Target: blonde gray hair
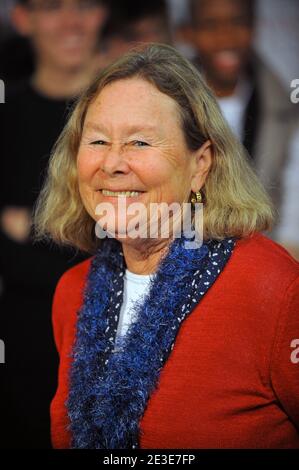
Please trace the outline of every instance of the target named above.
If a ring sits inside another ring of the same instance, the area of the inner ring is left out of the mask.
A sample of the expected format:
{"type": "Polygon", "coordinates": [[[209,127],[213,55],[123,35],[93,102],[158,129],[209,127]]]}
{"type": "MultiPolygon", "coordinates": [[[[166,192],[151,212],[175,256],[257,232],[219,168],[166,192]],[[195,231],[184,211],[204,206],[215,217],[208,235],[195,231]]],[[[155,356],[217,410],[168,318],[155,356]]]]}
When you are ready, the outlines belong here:
{"type": "Polygon", "coordinates": [[[93,253],[98,245],[94,228],[95,223],[85,209],[79,193],[76,163],[85,117],[89,106],[105,86],[119,80],[135,77],[143,78],[152,84],[160,91],[176,101],[180,112],[181,124],[189,150],[197,150],[208,138],[212,142],[213,152],[213,162],[202,190],[204,197],[204,239],[222,239],[226,237],[246,237],[257,231],[266,231],[271,229],[274,213],[270,199],[254,171],[249,158],[244,148],[234,135],[225,121],[215,98],[196,68],[176,50],[170,46],[159,44],[149,44],[134,49],[100,72],[88,89],[78,99],[71,113],[67,123],[54,148],[50,159],[47,177],[37,203],[35,211],[35,230],[37,239],[50,238],[60,244],[66,244],[93,253]]]}

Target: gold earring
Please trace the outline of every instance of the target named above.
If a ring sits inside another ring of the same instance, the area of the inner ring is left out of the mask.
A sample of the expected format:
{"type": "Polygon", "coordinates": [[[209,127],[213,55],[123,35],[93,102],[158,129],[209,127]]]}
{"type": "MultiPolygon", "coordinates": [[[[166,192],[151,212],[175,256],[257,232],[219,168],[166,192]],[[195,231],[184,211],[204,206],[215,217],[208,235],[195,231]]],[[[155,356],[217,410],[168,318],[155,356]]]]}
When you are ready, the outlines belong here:
{"type": "Polygon", "coordinates": [[[191,203],[194,204],[198,203],[202,203],[202,195],[200,191],[200,190],[194,193],[192,190],[191,195],[191,203]]]}

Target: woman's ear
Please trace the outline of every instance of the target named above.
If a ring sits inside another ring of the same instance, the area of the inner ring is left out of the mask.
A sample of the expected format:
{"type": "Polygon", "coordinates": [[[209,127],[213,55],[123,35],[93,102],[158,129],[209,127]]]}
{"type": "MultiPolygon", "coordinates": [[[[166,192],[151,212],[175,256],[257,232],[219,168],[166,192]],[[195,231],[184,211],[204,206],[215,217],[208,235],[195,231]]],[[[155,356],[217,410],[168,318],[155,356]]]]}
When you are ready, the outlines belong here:
{"type": "Polygon", "coordinates": [[[23,36],[30,36],[31,34],[31,20],[30,13],[27,7],[25,6],[20,5],[16,5],[12,10],[11,14],[11,18],[13,25],[19,34],[23,36]]]}
{"type": "Polygon", "coordinates": [[[191,190],[194,192],[198,191],[204,184],[211,167],[213,159],[213,147],[211,141],[207,140],[198,150],[194,152],[193,156],[194,162],[194,170],[191,183],[191,190]]]}

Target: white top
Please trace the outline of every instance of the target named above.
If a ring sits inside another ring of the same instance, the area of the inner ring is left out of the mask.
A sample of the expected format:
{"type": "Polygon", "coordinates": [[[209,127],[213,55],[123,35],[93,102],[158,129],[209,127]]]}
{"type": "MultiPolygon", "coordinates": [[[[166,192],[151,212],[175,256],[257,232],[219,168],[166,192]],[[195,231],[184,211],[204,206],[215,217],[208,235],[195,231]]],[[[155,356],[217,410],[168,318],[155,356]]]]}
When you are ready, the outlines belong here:
{"type": "Polygon", "coordinates": [[[218,103],[221,109],[223,115],[227,121],[234,133],[241,141],[243,140],[244,124],[245,114],[246,108],[250,99],[251,87],[248,82],[244,80],[239,83],[236,88],[234,94],[228,97],[218,98],[218,103]]]}
{"type": "Polygon", "coordinates": [[[123,302],[121,308],[118,326],[116,334],[116,339],[121,336],[125,335],[130,324],[135,320],[134,313],[132,310],[135,302],[142,299],[149,292],[150,282],[154,275],[153,274],[147,275],[142,275],[133,273],[126,269],[124,277],[124,289],[123,302]]]}

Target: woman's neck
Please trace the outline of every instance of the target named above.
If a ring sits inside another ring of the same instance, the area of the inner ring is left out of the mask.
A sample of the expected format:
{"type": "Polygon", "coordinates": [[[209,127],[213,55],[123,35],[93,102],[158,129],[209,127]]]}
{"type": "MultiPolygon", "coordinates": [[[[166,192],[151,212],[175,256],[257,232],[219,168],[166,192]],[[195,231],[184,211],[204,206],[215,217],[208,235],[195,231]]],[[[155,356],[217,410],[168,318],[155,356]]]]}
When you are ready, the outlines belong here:
{"type": "Polygon", "coordinates": [[[167,252],[170,244],[169,240],[164,240],[158,244],[158,243],[154,246],[147,246],[145,240],[144,242],[134,246],[126,243],[122,243],[123,252],[127,268],[131,273],[146,275],[155,273],[158,267],[161,260],[167,252]]]}

